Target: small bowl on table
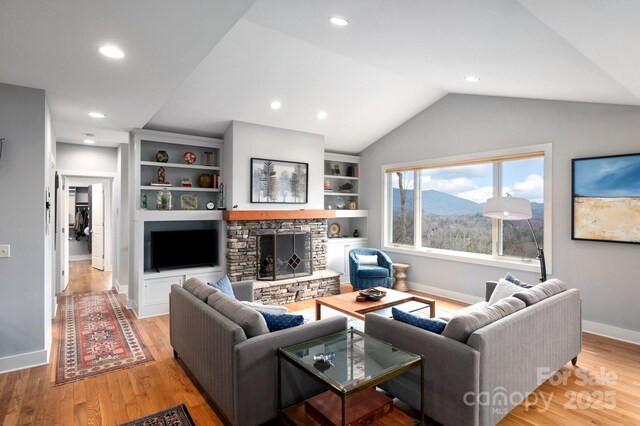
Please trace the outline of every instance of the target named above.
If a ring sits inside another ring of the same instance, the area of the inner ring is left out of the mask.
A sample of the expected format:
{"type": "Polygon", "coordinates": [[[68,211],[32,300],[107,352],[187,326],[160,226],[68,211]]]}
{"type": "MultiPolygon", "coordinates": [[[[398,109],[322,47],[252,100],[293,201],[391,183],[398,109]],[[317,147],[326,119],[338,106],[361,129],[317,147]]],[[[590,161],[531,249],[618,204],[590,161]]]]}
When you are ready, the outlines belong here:
{"type": "Polygon", "coordinates": [[[369,288],[371,289],[361,290],[359,293],[360,295],[365,297],[367,300],[372,301],[378,301],[385,297],[387,292],[373,288],[369,288]]]}

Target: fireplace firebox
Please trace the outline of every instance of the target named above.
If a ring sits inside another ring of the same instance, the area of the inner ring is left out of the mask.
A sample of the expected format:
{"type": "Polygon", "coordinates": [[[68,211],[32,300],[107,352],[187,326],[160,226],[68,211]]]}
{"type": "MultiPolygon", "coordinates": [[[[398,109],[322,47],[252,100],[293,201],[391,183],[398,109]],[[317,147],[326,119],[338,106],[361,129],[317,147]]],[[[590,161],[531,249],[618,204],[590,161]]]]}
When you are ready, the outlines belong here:
{"type": "Polygon", "coordinates": [[[269,232],[256,235],[257,242],[256,246],[257,252],[257,280],[277,280],[312,275],[313,271],[313,248],[311,232],[293,232],[283,233],[269,232]]]}

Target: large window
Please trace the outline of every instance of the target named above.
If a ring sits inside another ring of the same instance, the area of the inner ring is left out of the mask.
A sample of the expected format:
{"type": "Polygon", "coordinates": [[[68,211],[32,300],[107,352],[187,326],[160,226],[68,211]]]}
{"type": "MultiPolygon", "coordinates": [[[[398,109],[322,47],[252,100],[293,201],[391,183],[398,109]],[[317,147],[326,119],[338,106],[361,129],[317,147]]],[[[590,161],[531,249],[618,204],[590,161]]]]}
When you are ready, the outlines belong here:
{"type": "Polygon", "coordinates": [[[387,201],[385,210],[386,236],[385,247],[467,256],[471,254],[523,260],[530,263],[537,253],[528,221],[508,221],[494,220],[483,216],[484,204],[489,197],[509,195],[529,199],[532,204],[532,226],[541,248],[544,242],[545,151],[539,149],[533,152],[489,156],[420,166],[388,167],[385,172],[387,201]]]}

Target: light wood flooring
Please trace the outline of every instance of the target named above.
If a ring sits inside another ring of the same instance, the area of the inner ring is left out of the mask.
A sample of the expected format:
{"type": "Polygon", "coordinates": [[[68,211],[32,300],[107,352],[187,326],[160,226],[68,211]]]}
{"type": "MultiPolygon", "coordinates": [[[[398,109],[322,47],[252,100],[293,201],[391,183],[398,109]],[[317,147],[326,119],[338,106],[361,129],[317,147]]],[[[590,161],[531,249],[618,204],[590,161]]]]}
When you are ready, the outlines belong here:
{"type": "MultiPolygon", "coordinates": [[[[57,324],[55,320],[51,362],[47,365],[0,375],[0,425],[116,425],[184,402],[197,425],[217,425],[222,424],[215,413],[173,357],[169,339],[169,319],[167,315],[134,321],[154,357],[154,361],[130,368],[59,386],[53,386],[55,371],[55,354],[58,342],[57,324]]],[[[640,425],[640,347],[585,333],[577,368],[568,364],[555,376],[536,390],[529,399],[513,410],[499,425],[640,425]]],[[[72,262],[70,283],[64,295],[106,290],[110,287],[108,274],[92,270],[88,262],[72,262]]],[[[454,301],[434,297],[440,307],[455,310],[465,305],[454,301]]],[[[314,301],[303,301],[288,306],[291,311],[306,309],[314,306],[314,301]]],[[[351,286],[344,286],[342,291],[351,291],[351,286]]]]}

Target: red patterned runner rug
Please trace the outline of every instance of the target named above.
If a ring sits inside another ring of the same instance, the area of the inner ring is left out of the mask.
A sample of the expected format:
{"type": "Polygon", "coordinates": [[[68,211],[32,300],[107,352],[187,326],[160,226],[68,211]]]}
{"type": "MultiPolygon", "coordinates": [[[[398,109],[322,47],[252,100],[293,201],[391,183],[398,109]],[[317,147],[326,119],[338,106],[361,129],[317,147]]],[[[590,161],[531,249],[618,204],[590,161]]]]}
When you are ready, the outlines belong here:
{"type": "Polygon", "coordinates": [[[85,294],[65,297],[62,303],[62,317],[59,321],[59,340],[58,361],[55,384],[58,385],[128,367],[153,360],[151,355],[125,307],[117,300],[117,292],[113,291],[85,294]]]}

